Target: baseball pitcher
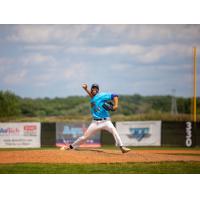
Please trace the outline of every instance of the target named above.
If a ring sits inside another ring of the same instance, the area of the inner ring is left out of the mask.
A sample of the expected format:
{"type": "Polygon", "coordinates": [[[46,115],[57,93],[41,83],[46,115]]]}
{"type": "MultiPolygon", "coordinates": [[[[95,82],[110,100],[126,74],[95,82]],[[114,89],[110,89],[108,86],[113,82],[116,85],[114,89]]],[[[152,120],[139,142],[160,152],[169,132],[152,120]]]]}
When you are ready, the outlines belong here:
{"type": "Polygon", "coordinates": [[[130,149],[123,146],[123,144],[119,135],[116,129],[112,123],[110,117],[109,111],[116,111],[118,108],[118,95],[114,94],[106,93],[100,93],[99,90],[99,85],[97,84],[92,84],[90,92],[88,89],[87,84],[83,84],[82,86],[85,91],[87,92],[91,99],[90,98],[91,108],[91,112],[93,119],[91,123],[86,131],[83,136],[79,137],[74,143],[67,146],[62,147],[61,150],[66,150],[75,149],[86,141],[87,139],[98,131],[103,129],[106,130],[112,134],[115,140],[117,146],[119,146],[119,147],[122,152],[122,153],[126,153],[130,151],[130,149]]]}

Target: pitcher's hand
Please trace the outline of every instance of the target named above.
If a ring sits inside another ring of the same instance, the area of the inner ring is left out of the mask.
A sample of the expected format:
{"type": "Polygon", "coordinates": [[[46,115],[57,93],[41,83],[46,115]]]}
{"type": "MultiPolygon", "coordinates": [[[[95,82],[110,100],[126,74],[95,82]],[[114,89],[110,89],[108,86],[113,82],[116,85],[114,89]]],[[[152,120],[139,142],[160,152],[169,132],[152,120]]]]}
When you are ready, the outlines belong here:
{"type": "Polygon", "coordinates": [[[87,88],[87,84],[82,84],[82,88],[86,90],[87,88]]]}

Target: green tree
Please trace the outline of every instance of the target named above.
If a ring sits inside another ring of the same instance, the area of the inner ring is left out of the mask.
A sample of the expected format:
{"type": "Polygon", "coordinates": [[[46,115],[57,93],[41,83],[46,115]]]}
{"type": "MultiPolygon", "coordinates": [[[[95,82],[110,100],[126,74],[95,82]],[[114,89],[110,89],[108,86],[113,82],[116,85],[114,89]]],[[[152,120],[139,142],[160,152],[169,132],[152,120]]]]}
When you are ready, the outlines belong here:
{"type": "Polygon", "coordinates": [[[19,104],[20,98],[13,93],[9,91],[0,91],[0,117],[4,117],[17,116],[20,114],[20,106],[19,104]]]}

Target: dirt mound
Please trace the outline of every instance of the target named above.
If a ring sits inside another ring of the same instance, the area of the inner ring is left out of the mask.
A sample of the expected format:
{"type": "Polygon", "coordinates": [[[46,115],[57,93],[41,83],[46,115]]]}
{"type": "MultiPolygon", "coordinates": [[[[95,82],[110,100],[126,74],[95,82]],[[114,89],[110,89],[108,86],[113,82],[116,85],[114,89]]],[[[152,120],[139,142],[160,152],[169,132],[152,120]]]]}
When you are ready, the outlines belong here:
{"type": "Polygon", "coordinates": [[[58,150],[36,150],[4,151],[0,151],[0,164],[11,163],[113,163],[134,162],[150,162],[173,161],[200,161],[200,150],[133,150],[127,154],[123,154],[118,150],[91,149],[81,149],[79,150],[62,151],[58,150]]]}

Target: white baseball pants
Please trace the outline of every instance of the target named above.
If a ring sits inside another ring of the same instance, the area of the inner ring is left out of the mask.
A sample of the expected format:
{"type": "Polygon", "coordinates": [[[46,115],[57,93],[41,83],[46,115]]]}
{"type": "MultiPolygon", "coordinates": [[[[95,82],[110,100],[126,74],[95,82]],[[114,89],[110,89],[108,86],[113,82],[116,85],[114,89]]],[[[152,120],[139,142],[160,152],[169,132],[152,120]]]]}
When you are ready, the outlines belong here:
{"type": "Polygon", "coordinates": [[[72,145],[73,148],[75,148],[79,146],[85,142],[87,142],[85,141],[97,132],[97,131],[104,130],[108,131],[108,132],[112,133],[113,136],[115,140],[117,146],[123,146],[121,139],[116,129],[112,123],[110,119],[106,119],[106,120],[97,121],[93,120],[86,131],[83,136],[79,137],[72,145]]]}

